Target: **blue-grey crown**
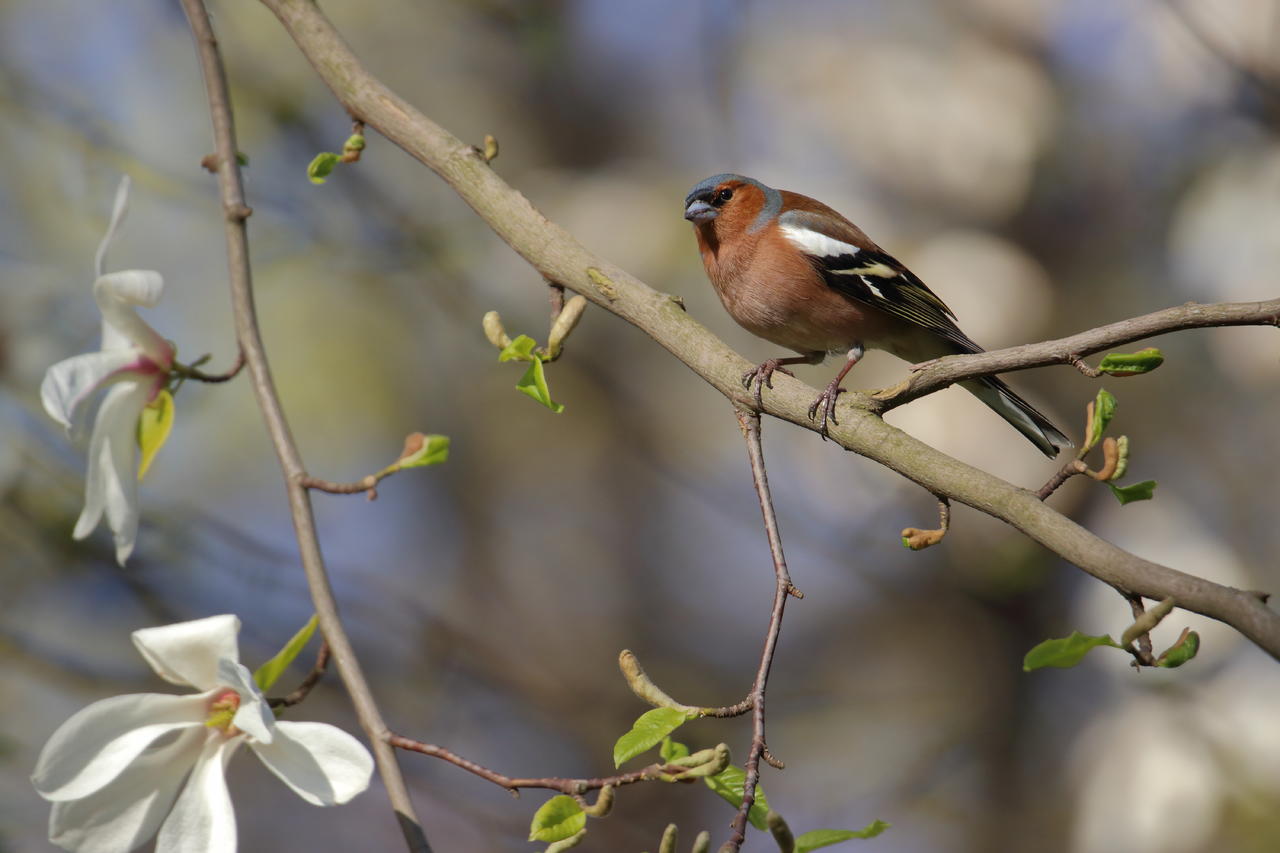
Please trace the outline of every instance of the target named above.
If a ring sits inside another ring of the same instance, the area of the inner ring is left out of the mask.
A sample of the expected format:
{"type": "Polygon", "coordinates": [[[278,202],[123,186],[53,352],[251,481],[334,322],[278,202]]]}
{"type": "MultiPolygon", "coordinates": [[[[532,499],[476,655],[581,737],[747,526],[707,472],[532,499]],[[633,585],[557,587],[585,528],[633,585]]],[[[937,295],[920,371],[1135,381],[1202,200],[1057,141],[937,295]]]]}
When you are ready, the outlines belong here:
{"type": "Polygon", "coordinates": [[[722,173],[707,178],[695,185],[685,198],[685,207],[700,197],[708,200],[715,187],[727,181],[738,181],[753,185],[764,193],[765,203],[762,209],[749,228],[749,232],[757,231],[778,215],[782,202],[780,192],[752,178],[733,173],[722,173]]]}

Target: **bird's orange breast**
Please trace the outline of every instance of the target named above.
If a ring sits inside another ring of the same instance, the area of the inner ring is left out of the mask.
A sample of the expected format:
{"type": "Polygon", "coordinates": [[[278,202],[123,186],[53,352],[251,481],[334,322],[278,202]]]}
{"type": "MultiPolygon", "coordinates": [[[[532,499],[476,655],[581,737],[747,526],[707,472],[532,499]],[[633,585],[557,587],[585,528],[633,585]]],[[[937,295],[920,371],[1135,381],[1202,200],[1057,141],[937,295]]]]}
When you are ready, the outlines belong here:
{"type": "Polygon", "coordinates": [[[698,240],[705,270],[725,309],[740,326],[766,340],[801,353],[845,351],[856,343],[875,347],[879,339],[896,334],[900,321],[874,308],[857,304],[831,289],[805,256],[793,250],[775,227],[731,241],[722,241],[698,228],[698,240]]]}

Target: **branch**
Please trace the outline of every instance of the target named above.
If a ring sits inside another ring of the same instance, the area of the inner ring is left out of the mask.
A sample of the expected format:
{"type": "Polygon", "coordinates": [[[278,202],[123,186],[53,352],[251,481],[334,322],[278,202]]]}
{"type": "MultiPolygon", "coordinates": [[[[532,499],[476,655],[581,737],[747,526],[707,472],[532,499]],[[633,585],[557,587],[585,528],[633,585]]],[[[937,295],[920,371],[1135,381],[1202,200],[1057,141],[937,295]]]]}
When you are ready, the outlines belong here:
{"type": "Polygon", "coordinates": [[[1127,343],[1173,332],[1196,328],[1248,325],[1280,325],[1280,298],[1252,303],[1187,304],[1102,326],[1064,338],[975,354],[944,357],[913,373],[900,385],[882,392],[870,408],[878,414],[960,381],[980,376],[1059,364],[1079,365],[1081,357],[1127,343]]]}
{"type": "Polygon", "coordinates": [[[237,352],[237,357],[231,368],[224,372],[215,374],[206,373],[200,370],[199,366],[209,359],[209,355],[202,356],[190,365],[173,364],[173,369],[179,376],[196,380],[201,382],[214,384],[227,382],[235,378],[245,366],[245,355],[242,349],[237,352]]]}
{"type": "MultiPolygon", "coordinates": [[[[1155,658],[1149,628],[1140,632],[1136,638],[1138,642],[1137,654],[1135,656],[1135,665],[1155,666],[1155,658]]],[[[1131,610],[1136,624],[1146,615],[1145,607],[1141,596],[1122,593],[1131,606],[1131,610]]],[[[1131,648],[1131,643],[1121,641],[1126,648],[1131,648]]]]}
{"type": "MultiPolygon", "coordinates": [[[[751,365],[683,311],[676,297],[659,292],[585,249],[567,232],[537,211],[523,195],[506,184],[472,147],[455,138],[379,82],[360,63],[316,5],[308,0],[264,0],[344,107],[442,177],[494,231],[548,280],[558,282],[641,329],[730,400],[749,407],[754,402],[738,380],[751,365]]],[[[884,405],[859,392],[843,394],[839,424],[829,435],[838,444],[899,473],[933,493],[963,503],[1011,524],[1034,540],[1103,581],[1156,600],[1175,596],[1181,607],[1228,623],[1280,660],[1280,616],[1266,608],[1257,594],[1219,585],[1137,557],[1105,541],[1039,501],[1034,494],[940,452],[885,423],[875,412],[884,405]]],[[[817,391],[793,378],[779,377],[762,411],[807,429],[815,429],[806,412],[817,391]]],[[[1275,324],[1280,313],[1280,299],[1264,303],[1187,307],[1172,311],[1207,313],[1223,324],[1275,324]]],[[[1178,322],[1159,324],[1166,311],[1131,321],[1138,325],[1110,341],[1129,340],[1189,327],[1178,322]]],[[[1043,356],[1019,367],[1056,362],[1043,356]]],[[[1001,357],[1005,352],[965,357],[975,359],[1001,357]]],[[[937,365],[938,375],[951,369],[945,361],[937,365]]],[[[1014,369],[1008,363],[991,370],[1014,369]]]]}
{"type": "Polygon", "coordinates": [[[315,662],[312,669],[295,690],[283,697],[270,699],[269,704],[273,709],[291,707],[304,701],[314,687],[320,680],[326,671],[330,655],[330,650],[327,642],[322,641],[315,662]]]}
{"type": "Polygon", "coordinates": [[[765,733],[765,694],[768,677],[780,632],[785,605],[789,596],[803,597],[792,584],[785,560],[764,464],[759,413],[737,405],[734,410],[746,442],[753,482],[761,506],[764,526],[774,567],[776,584],[768,629],[756,676],[747,699],[753,712],[752,738],[745,766],[744,793],[743,800],[731,825],[731,837],[720,849],[721,853],[736,853],[744,841],[749,811],[754,803],[761,757],[777,769],[783,766],[768,750],[765,733]]]}
{"type": "Polygon", "coordinates": [[[321,629],[362,725],[371,742],[375,759],[410,851],[431,851],[410,799],[393,750],[386,740],[388,733],[339,616],[320,549],[308,492],[301,482],[307,476],[283,412],[268,365],[255,311],[245,220],[253,212],[245,203],[226,74],[203,0],[181,0],[198,47],[216,144],[218,176],[225,219],[231,296],[235,329],[256,397],[286,479],[292,519],[304,569],[321,629]]]}
{"type": "Polygon", "coordinates": [[[388,743],[394,747],[441,759],[515,793],[522,788],[537,788],[554,790],[572,796],[579,796],[588,791],[621,786],[658,779],[665,775],[677,774],[690,769],[682,766],[657,763],[635,771],[608,777],[578,778],[554,777],[513,777],[499,773],[454,753],[449,749],[392,733],[388,737],[388,743]]]}

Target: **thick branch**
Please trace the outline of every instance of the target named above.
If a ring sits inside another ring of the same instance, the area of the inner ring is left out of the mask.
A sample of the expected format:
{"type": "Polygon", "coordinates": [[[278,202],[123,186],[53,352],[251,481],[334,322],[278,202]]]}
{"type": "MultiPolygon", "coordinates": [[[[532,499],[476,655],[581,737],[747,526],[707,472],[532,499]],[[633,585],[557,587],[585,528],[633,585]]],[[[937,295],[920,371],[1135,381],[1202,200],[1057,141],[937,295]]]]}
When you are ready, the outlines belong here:
{"type": "MultiPolygon", "coordinates": [[[[441,176],[498,234],[546,278],[562,284],[641,329],[729,399],[750,407],[754,401],[737,380],[751,365],[684,312],[674,297],[659,292],[583,248],[568,232],[546,219],[517,191],[505,184],[472,147],[461,142],[386,88],[363,67],[311,0],[264,0],[344,107],[441,176]]],[[[1106,542],[1039,501],[1034,494],[952,458],[884,423],[873,411],[883,404],[852,391],[842,397],[840,426],[832,428],[829,436],[842,446],[889,467],[932,492],[973,507],[1009,523],[1064,558],[1110,584],[1157,600],[1174,596],[1182,607],[1231,624],[1275,657],[1280,658],[1280,617],[1264,606],[1258,595],[1219,585],[1136,557],[1106,542]]],[[[765,400],[765,412],[805,428],[815,429],[806,412],[817,391],[794,379],[780,376],[765,400]]],[[[1253,312],[1257,323],[1275,323],[1279,301],[1243,306],[1215,306],[1196,309],[1253,312]]],[[[1137,328],[1128,340],[1185,326],[1137,328]]],[[[1017,365],[1007,364],[993,369],[1008,370],[1017,365]]]]}
{"type": "Polygon", "coordinates": [[[377,765],[410,850],[429,853],[430,849],[411,802],[394,750],[387,742],[388,733],[339,616],[318,541],[308,492],[303,483],[306,473],[282,409],[271,374],[256,317],[245,219],[253,212],[245,203],[227,81],[217,44],[203,0],[181,0],[197,44],[209,104],[217,152],[218,176],[225,218],[230,284],[234,321],[239,344],[248,367],[254,392],[286,478],[290,508],[301,558],[320,627],[362,725],[371,742],[377,765]]]}

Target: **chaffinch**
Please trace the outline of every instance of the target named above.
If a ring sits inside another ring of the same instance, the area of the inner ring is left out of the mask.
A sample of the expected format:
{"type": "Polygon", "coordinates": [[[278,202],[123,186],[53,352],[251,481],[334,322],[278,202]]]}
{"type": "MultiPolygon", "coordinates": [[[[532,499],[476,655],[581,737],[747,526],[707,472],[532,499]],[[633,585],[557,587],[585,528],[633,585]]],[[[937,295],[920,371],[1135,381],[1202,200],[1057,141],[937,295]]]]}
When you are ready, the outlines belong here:
{"type": "MultiPolygon", "coordinates": [[[[736,322],[755,335],[802,354],[795,357],[769,359],[743,376],[744,385],[755,385],[757,397],[776,371],[790,374],[783,365],[821,363],[829,351],[847,354],[844,366],[809,409],[811,420],[822,409],[821,431],[825,436],[844,377],[868,348],[881,349],[915,364],[947,355],[982,352],[980,347],[959,329],[949,308],[915,275],[866,236],[864,232],[830,207],[800,194],[773,189],[752,178],[725,173],[702,180],[686,196],[684,217],[693,223],[706,272],[721,301],[736,322]]],[[[995,376],[960,383],[1050,457],[1073,443],[1054,425],[995,376]]]]}

